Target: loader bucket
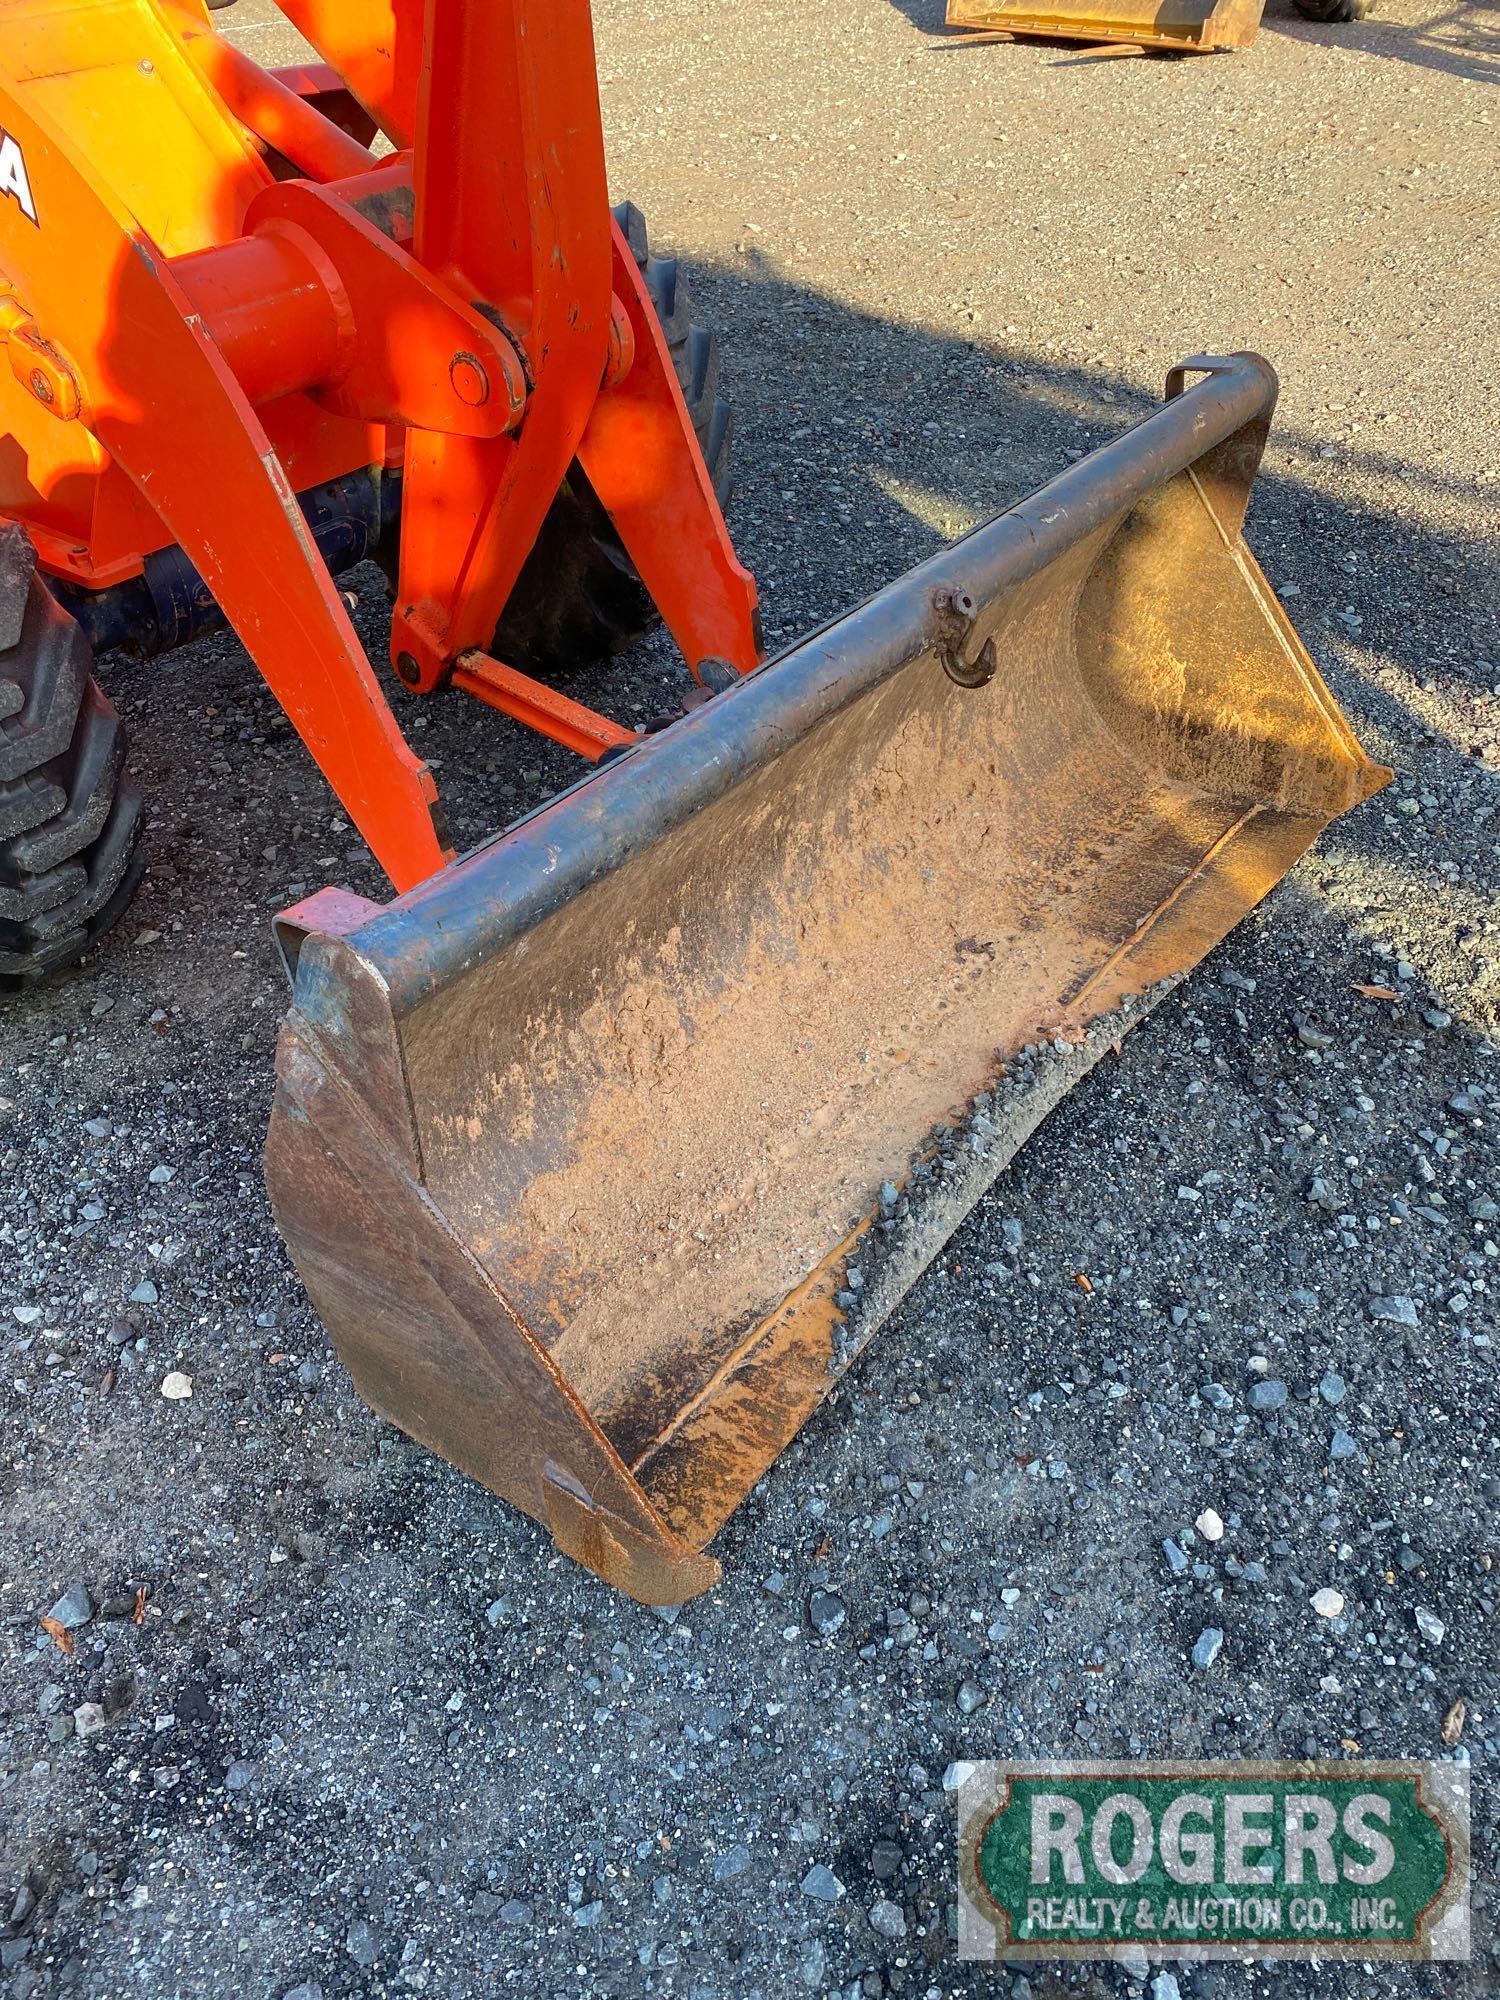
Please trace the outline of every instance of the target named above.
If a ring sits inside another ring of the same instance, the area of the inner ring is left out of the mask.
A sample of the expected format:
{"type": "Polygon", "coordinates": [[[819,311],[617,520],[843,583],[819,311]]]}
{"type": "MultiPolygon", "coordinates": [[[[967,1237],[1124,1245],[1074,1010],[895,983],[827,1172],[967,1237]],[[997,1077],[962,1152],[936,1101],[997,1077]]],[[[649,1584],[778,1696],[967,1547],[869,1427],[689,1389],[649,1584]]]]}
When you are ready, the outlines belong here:
{"type": "Polygon", "coordinates": [[[1041,4],[1027,4],[1027,0],[947,0],[946,24],[955,28],[1024,37],[1077,39],[1166,49],[1208,51],[1248,47],[1254,41],[1261,22],[1264,0],[1041,0],[1041,4]]]}
{"type": "Polygon", "coordinates": [[[275,1212],[309,1292],[361,1392],[378,1411],[543,1522],[562,1549],[644,1602],[678,1603],[719,1577],[707,1545],[1036,1123],[1097,1055],[1252,908],[1327,824],[1388,776],[1363,755],[1239,536],[1277,385],[1266,363],[1241,355],[1175,370],[1163,408],[1017,505],[410,893],[383,907],[325,890],[282,920],[295,994],[281,1043],[266,1165],[275,1212]]]}

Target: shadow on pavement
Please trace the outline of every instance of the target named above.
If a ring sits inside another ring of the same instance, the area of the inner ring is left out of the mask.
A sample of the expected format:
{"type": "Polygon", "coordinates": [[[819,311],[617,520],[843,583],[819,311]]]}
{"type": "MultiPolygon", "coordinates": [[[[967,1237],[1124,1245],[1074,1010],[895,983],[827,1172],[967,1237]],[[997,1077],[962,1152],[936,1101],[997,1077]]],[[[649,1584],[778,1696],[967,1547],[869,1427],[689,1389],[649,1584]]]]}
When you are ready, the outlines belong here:
{"type": "Polygon", "coordinates": [[[1264,26],[1303,40],[1346,45],[1352,53],[1381,56],[1446,73],[1472,82],[1500,84],[1500,10],[1485,0],[1463,0],[1411,25],[1388,17],[1378,0],[1372,0],[1371,12],[1365,21],[1324,25],[1308,21],[1282,0],[1273,0],[1264,17],[1264,26]]]}

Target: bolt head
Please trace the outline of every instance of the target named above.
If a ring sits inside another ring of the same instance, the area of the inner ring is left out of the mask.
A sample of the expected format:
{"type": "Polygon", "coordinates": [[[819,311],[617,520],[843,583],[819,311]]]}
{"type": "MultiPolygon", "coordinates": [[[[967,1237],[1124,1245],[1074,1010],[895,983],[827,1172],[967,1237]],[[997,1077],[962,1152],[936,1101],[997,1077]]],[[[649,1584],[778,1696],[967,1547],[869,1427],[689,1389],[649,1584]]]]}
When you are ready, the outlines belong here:
{"type": "Polygon", "coordinates": [[[452,357],[449,372],[451,385],[459,400],[471,407],[481,407],[488,401],[490,390],[489,378],[481,362],[472,354],[461,352],[452,357]]]}

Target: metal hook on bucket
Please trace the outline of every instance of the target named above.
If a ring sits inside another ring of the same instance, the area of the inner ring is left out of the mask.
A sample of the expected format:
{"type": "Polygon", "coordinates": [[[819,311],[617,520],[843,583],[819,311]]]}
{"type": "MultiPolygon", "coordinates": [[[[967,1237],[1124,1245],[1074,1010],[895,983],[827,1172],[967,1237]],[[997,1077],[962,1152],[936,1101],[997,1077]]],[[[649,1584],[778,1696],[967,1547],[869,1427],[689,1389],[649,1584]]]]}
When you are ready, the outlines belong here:
{"type": "Polygon", "coordinates": [[[957,685],[972,689],[984,686],[994,677],[997,667],[994,639],[989,637],[972,660],[965,657],[963,650],[973,630],[977,614],[975,602],[966,589],[944,586],[933,593],[937,627],[933,642],[945,672],[957,685]]]}

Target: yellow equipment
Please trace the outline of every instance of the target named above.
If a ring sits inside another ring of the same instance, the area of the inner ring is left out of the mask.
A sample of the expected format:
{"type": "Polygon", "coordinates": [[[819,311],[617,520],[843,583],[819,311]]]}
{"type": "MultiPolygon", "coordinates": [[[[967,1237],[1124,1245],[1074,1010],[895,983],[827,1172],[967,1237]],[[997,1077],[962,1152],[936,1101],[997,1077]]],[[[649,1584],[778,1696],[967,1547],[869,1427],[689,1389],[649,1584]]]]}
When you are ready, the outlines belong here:
{"type": "Polygon", "coordinates": [[[1019,36],[1120,43],[1165,49],[1207,51],[1247,47],[1256,39],[1265,0],[1052,0],[1040,8],[1023,0],[948,0],[946,20],[949,27],[1019,36]]]}

